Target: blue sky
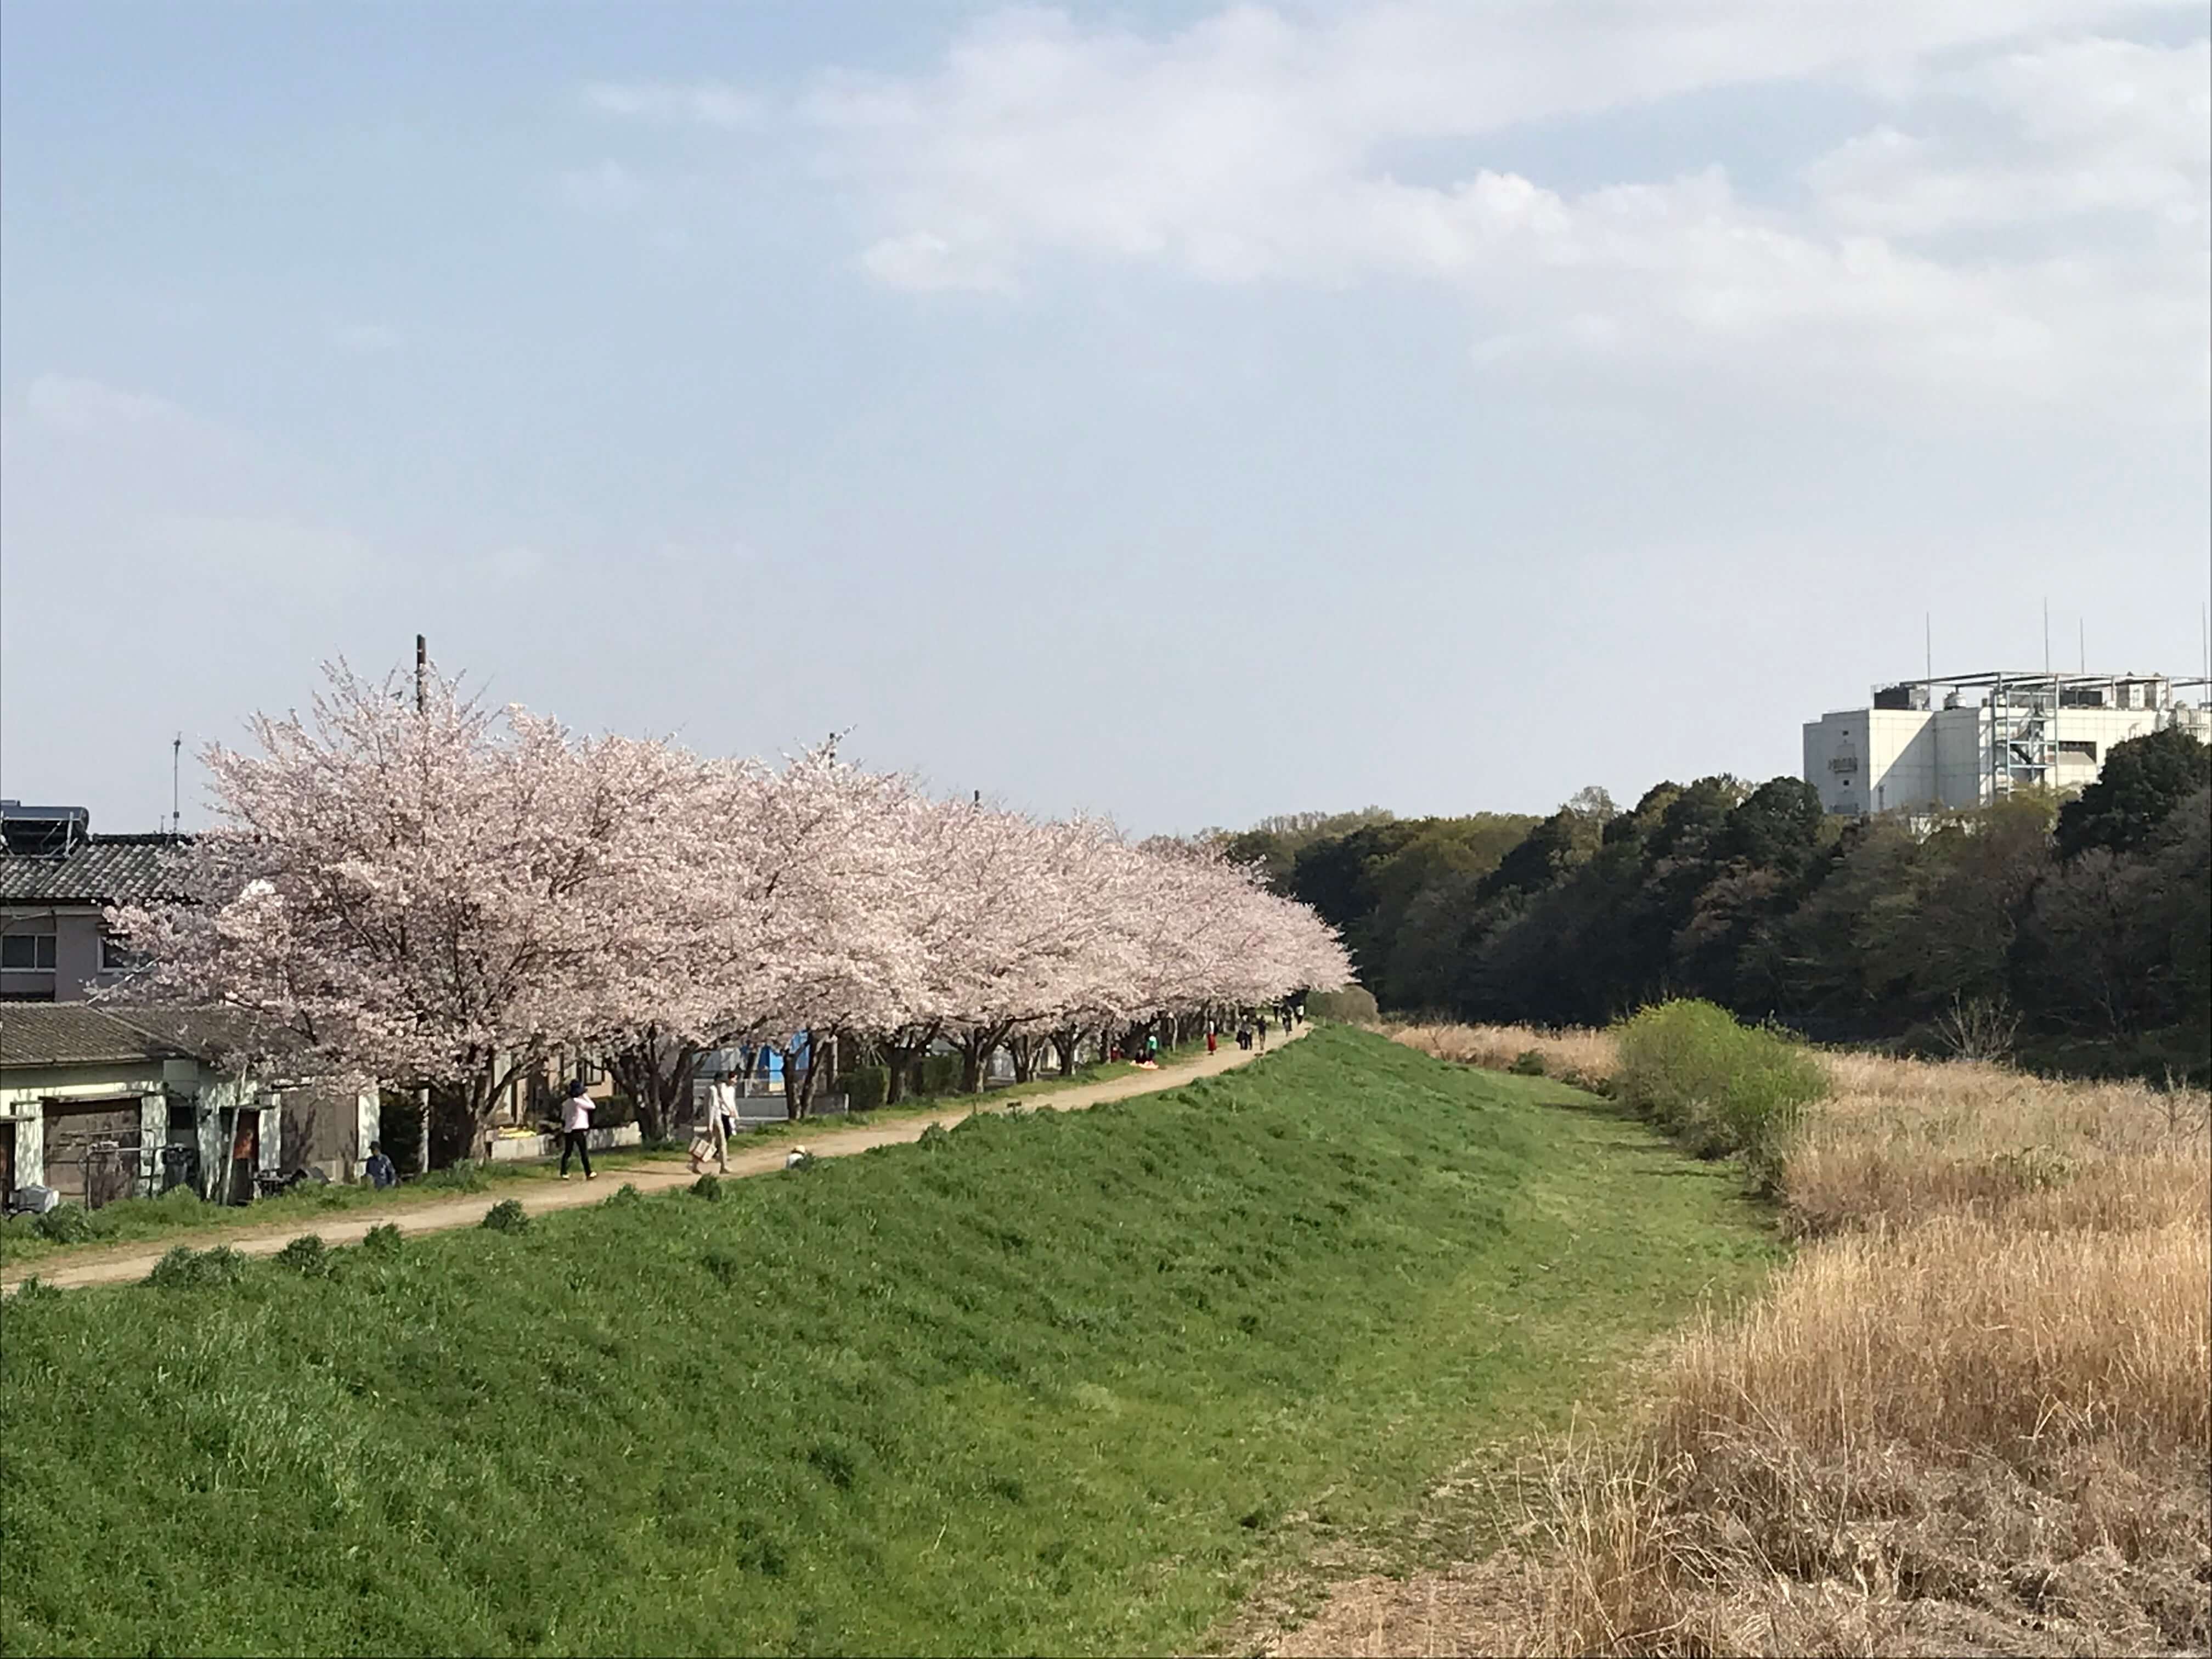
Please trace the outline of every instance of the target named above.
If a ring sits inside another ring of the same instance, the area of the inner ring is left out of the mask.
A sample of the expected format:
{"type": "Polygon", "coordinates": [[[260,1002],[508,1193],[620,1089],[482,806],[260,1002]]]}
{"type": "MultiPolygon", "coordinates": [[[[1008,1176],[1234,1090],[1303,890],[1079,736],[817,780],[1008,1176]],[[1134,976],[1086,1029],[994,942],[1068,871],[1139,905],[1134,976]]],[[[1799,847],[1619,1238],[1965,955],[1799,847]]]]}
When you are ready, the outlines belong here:
{"type": "Polygon", "coordinates": [[[2196,672],[2208,578],[2208,55],[2202,8],[2058,0],[1241,7],[111,5],[13,0],[0,15],[0,790],[90,805],[101,828],[149,828],[167,806],[168,738],[237,741],[246,712],[304,702],[323,659],[393,666],[425,630],[442,665],[582,727],[674,732],[703,750],[774,755],[842,728],[856,757],[1043,811],[1104,811],[1146,832],[1376,801],[1402,811],[1545,810],[1589,781],[1628,796],[1662,775],[1794,771],[1800,722],[1917,666],[1931,611],[1939,672],[2039,662],[2046,597],[2061,661],[2196,672]]]}

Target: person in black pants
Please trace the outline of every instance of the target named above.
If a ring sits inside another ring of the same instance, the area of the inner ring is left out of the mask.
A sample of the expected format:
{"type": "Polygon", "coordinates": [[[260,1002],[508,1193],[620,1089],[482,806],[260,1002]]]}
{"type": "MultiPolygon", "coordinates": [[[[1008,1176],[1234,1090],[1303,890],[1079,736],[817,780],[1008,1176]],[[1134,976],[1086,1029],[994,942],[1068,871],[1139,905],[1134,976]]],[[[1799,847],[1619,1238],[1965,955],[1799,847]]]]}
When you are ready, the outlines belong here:
{"type": "Polygon", "coordinates": [[[595,1178],[589,1157],[588,1139],[593,1106],[585,1091],[585,1084],[580,1079],[571,1081],[564,1104],[563,1127],[565,1131],[558,1178],[566,1181],[568,1177],[568,1165],[572,1152],[580,1158],[584,1176],[587,1181],[595,1178]]]}

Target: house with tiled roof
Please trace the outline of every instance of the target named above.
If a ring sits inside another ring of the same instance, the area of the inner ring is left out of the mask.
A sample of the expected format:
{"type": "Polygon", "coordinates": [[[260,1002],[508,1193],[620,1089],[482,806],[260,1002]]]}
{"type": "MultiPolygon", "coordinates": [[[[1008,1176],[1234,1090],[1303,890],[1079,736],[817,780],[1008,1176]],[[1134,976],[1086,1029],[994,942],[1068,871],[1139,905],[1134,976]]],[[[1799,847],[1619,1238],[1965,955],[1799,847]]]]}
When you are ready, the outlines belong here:
{"type": "Polygon", "coordinates": [[[378,1094],[324,1076],[295,1037],[239,1009],[91,1005],[79,1001],[0,1005],[0,1194],[36,1184],[89,1207],[127,1196],[157,1196],[181,1184],[215,1201],[243,1201],[255,1195],[257,1178],[309,1165],[336,1180],[356,1179],[378,1129],[378,1094]]]}
{"type": "Polygon", "coordinates": [[[82,1000],[94,987],[112,982],[129,967],[126,957],[102,924],[106,908],[161,896],[167,862],[180,843],[178,836],[161,834],[94,835],[82,807],[38,807],[0,800],[0,1001],[66,1002],[82,1000]]]}

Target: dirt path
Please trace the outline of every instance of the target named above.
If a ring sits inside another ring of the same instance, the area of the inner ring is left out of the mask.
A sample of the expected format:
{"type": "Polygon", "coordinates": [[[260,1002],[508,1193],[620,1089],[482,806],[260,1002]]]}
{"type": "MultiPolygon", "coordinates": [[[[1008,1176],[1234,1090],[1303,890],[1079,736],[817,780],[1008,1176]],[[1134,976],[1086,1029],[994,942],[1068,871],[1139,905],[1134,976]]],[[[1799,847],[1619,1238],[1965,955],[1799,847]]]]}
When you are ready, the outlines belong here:
{"type": "MultiPolygon", "coordinates": [[[[11,1293],[24,1279],[35,1277],[47,1287],[65,1288],[141,1280],[178,1243],[226,1246],[249,1255],[270,1255],[304,1232],[318,1233],[329,1246],[358,1243],[372,1228],[389,1222],[409,1235],[477,1226],[493,1204],[512,1197],[532,1215],[596,1204],[625,1182],[647,1193],[688,1185],[696,1178],[680,1156],[665,1162],[602,1171],[598,1180],[513,1183],[495,1193],[463,1194],[450,1200],[346,1212],[343,1218],[307,1225],[297,1218],[274,1226],[204,1237],[185,1235],[159,1243],[141,1243],[13,1269],[0,1284],[0,1292],[11,1293]]],[[[1069,1111],[1166,1090],[1244,1065],[1261,1055],[1239,1050],[1231,1044],[1210,1055],[1029,1098],[1012,1090],[1007,1098],[978,1103],[975,1111],[995,1112],[1031,1104],[1069,1111]]],[[[879,1146],[913,1143],[933,1123],[969,1115],[961,1111],[856,1128],[826,1127],[799,1141],[782,1138],[757,1149],[732,1152],[728,1173],[735,1178],[781,1170],[791,1148],[800,1144],[818,1158],[848,1157],[879,1146]]],[[[1277,1050],[1311,1028],[1301,1025],[1286,1038],[1277,1033],[1271,1046],[1277,1050]]]]}

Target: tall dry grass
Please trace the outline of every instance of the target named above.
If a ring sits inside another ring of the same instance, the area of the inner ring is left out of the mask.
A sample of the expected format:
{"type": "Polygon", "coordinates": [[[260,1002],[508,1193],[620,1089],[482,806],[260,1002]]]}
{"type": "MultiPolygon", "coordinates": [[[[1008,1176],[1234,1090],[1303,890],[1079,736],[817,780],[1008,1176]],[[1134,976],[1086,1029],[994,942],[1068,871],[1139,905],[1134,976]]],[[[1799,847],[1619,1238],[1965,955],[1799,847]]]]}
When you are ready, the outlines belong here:
{"type": "MultiPolygon", "coordinates": [[[[1526,1463],[1506,1497],[1516,1544],[1450,1580],[1458,1644],[1491,1651],[1608,1653],[2212,1652],[2212,1098],[2133,1085],[2053,1083],[1984,1063],[1934,1064],[1827,1054],[1833,1095],[1810,1107],[1784,1148],[1778,1194],[1784,1224],[1805,1243],[1754,1306],[1709,1317],[1682,1338],[1658,1370],[1634,1427],[1616,1438],[1556,1446],[1526,1463]]],[[[1592,1081],[1610,1074],[1604,1033],[1424,1026],[1390,1034],[1442,1059],[1504,1066],[1531,1048],[1592,1081]]]]}
{"type": "Polygon", "coordinates": [[[1618,1068],[1618,1053],[1611,1036],[1605,1031],[1574,1029],[1548,1032],[1525,1026],[1427,1024],[1395,1024],[1379,1028],[1390,1038],[1439,1060],[1495,1070],[1509,1070],[1522,1055],[1534,1053],[1544,1060],[1546,1074],[1595,1091],[1609,1081],[1618,1068]]]}

